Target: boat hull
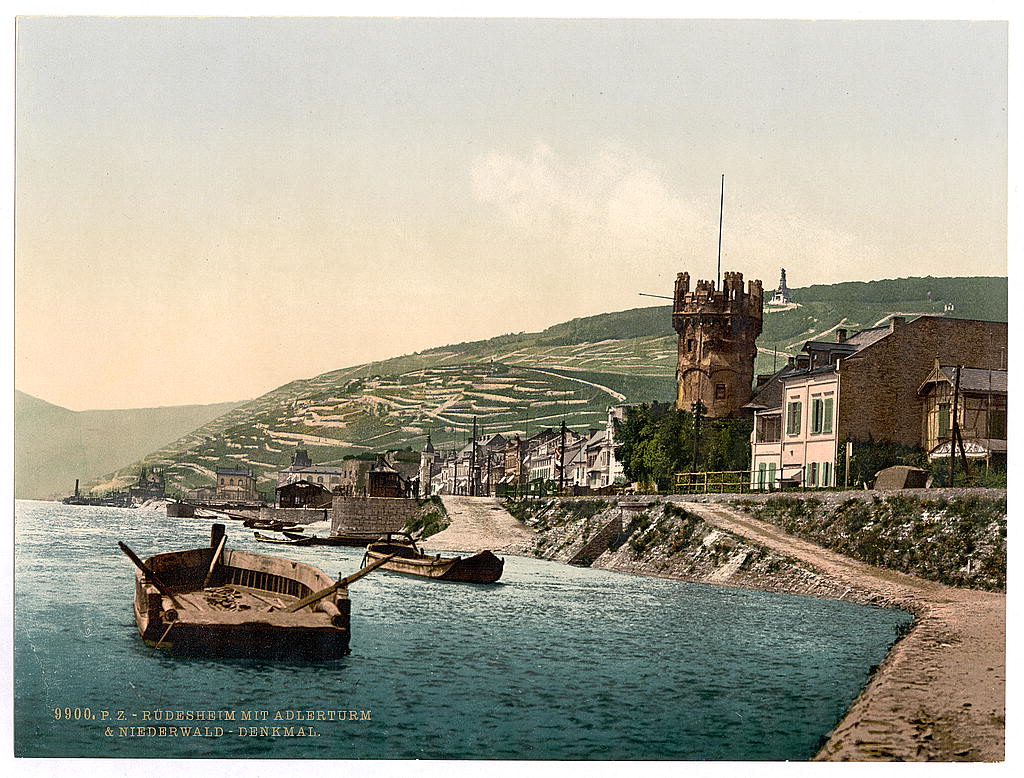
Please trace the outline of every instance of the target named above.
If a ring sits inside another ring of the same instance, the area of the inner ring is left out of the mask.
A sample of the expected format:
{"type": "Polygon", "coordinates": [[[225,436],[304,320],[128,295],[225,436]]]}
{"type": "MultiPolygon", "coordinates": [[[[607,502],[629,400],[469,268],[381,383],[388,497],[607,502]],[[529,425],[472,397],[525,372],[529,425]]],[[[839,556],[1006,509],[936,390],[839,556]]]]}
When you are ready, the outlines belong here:
{"type": "Polygon", "coordinates": [[[137,570],[134,612],[140,635],[146,644],[183,657],[328,660],[349,654],[350,606],[346,589],[339,589],[313,606],[290,614],[284,606],[331,585],[334,581],[316,568],[297,562],[238,551],[225,551],[209,589],[202,586],[213,555],[212,547],[152,556],[145,562],[175,597],[173,601],[137,570]],[[242,594],[261,606],[230,611],[203,606],[218,596],[218,590],[242,594]]]}
{"type": "MultiPolygon", "coordinates": [[[[439,580],[458,582],[488,584],[497,582],[502,575],[504,561],[489,551],[484,551],[470,557],[460,558],[431,557],[426,555],[419,555],[415,557],[395,557],[382,565],[383,569],[414,576],[439,580]]],[[[384,558],[390,551],[369,549],[366,556],[368,560],[373,561],[384,558]]]]}

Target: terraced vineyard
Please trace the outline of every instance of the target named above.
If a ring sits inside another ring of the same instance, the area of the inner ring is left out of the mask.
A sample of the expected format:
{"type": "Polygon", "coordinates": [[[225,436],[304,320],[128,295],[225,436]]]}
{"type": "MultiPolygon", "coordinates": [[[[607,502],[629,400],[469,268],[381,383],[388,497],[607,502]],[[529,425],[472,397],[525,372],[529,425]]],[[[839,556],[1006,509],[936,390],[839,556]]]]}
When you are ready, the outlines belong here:
{"type": "MultiPolygon", "coordinates": [[[[310,379],[294,381],[241,406],[92,486],[101,491],[131,482],[140,465],[163,468],[172,491],[211,483],[216,466],[248,466],[260,475],[262,490],[272,489],[277,471],[287,465],[297,444],[307,448],[314,462],[325,464],[377,451],[421,448],[429,431],[436,446],[460,445],[468,439],[475,417],[479,431],[528,434],[562,423],[579,430],[604,425],[609,404],[671,400],[675,395],[675,343],[670,306],[656,306],[573,320],[540,332],[505,335],[483,341],[451,345],[383,361],[332,371],[310,379]]],[[[793,289],[795,306],[766,310],[755,371],[769,373],[810,339],[832,337],[837,326],[853,330],[884,324],[891,315],[940,315],[1006,321],[1006,278],[934,279],[918,278],[793,289]]]]}

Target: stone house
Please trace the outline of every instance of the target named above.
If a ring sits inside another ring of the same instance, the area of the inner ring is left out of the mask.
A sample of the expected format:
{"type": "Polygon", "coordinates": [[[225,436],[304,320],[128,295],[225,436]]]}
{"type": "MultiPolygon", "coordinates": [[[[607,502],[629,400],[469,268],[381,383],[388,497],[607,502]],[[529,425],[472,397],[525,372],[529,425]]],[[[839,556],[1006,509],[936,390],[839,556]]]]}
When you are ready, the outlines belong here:
{"type": "Polygon", "coordinates": [[[807,341],[801,354],[768,379],[761,381],[747,409],[754,411],[754,428],[751,438],[751,487],[765,489],[788,485],[823,487],[841,484],[841,475],[835,472],[835,462],[846,441],[890,442],[923,449],[928,445],[925,399],[919,392],[936,364],[969,364],[984,371],[1006,369],[1007,325],[1002,323],[923,316],[908,323],[901,317],[893,316],[888,326],[865,329],[847,338],[847,330],[837,329],[835,342],[807,341]]]}

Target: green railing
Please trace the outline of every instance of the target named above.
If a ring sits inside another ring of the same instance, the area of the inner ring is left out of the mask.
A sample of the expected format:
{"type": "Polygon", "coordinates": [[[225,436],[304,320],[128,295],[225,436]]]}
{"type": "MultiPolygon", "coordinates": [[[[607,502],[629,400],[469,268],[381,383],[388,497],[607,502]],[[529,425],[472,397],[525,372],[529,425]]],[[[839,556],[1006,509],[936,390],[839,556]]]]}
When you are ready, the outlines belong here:
{"type": "Polygon", "coordinates": [[[703,493],[748,492],[757,488],[751,486],[751,471],[711,471],[707,472],[687,472],[675,474],[674,491],[678,493],[703,493]]]}

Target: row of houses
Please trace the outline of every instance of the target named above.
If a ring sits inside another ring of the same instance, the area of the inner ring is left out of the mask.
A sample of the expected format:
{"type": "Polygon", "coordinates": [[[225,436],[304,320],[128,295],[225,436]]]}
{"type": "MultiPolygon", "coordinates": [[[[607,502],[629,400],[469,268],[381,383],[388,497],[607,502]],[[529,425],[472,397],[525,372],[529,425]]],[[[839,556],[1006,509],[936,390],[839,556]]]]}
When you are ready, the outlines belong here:
{"type": "Polygon", "coordinates": [[[845,472],[836,472],[836,463],[854,442],[885,442],[923,450],[933,459],[957,455],[1004,464],[1007,450],[1007,324],[923,315],[909,322],[895,315],[887,325],[850,333],[838,328],[833,341],[807,341],[799,354],[772,376],[759,376],[756,391],[745,409],[754,413],[754,427],[751,438],[751,486],[757,490],[789,486],[824,487],[848,485],[845,472]],[[954,441],[954,429],[959,429],[961,440],[954,441]]]}
{"type": "Polygon", "coordinates": [[[522,490],[531,482],[541,481],[556,483],[560,491],[596,491],[624,481],[622,465],[615,456],[614,422],[624,420],[627,404],[609,407],[605,427],[579,431],[565,426],[545,429],[529,437],[514,433],[492,433],[472,440],[461,447],[445,451],[437,451],[429,438],[421,454],[418,482],[420,493],[425,496],[454,494],[482,496],[522,490]]]}

